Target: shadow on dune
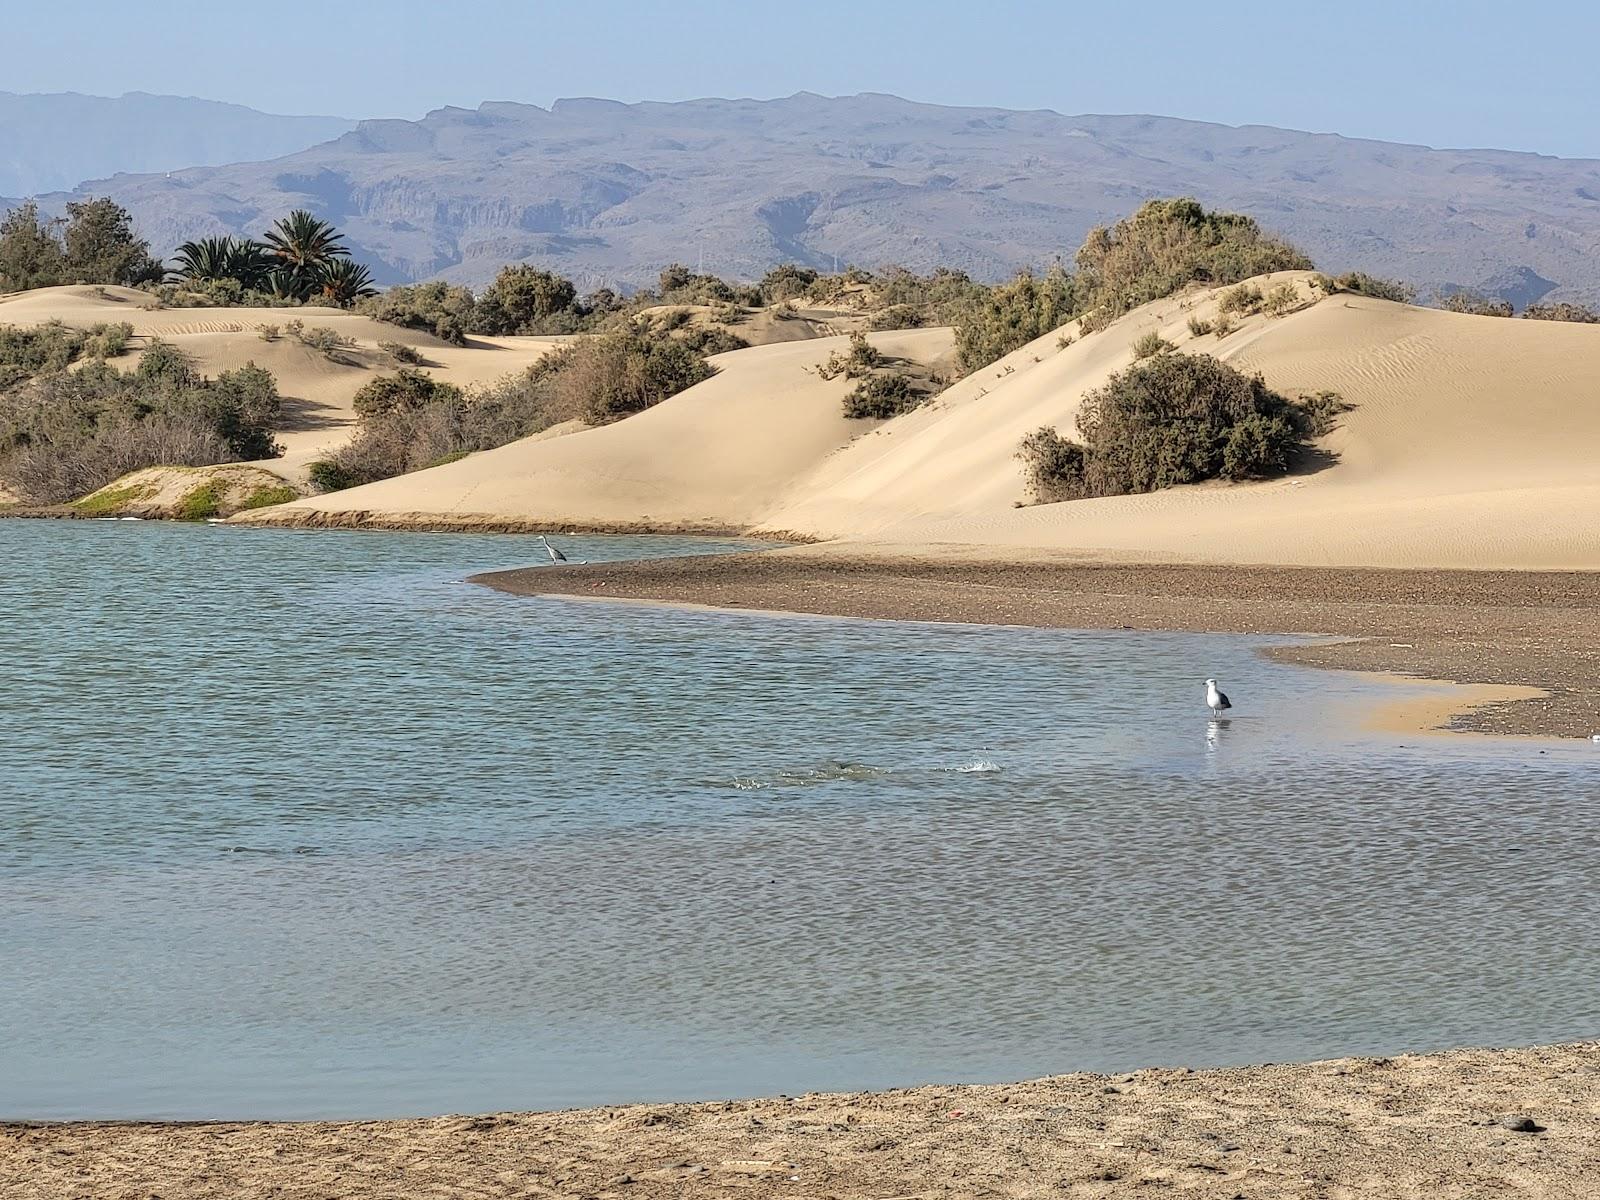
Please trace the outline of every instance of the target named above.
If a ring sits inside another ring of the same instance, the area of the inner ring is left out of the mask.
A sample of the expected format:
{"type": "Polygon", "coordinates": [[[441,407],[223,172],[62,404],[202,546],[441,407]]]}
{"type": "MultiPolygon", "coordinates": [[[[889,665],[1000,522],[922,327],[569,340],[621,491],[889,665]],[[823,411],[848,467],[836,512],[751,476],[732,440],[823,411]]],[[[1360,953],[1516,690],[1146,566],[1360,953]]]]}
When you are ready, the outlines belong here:
{"type": "Polygon", "coordinates": [[[281,402],[280,430],[290,432],[307,432],[345,427],[349,419],[340,416],[326,405],[298,397],[284,396],[281,402]]]}

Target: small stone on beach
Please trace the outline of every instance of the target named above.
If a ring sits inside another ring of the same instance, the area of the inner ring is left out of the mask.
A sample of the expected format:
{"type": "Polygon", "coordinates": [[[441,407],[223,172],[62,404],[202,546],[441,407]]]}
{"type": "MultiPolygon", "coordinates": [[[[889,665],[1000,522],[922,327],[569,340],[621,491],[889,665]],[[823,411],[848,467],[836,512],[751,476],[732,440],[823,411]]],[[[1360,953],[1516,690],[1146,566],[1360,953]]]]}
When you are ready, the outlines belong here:
{"type": "Polygon", "coordinates": [[[1534,1121],[1531,1117],[1520,1114],[1507,1114],[1497,1118],[1496,1123],[1502,1127],[1515,1132],[1530,1133],[1537,1133],[1545,1131],[1545,1127],[1534,1121]]]}

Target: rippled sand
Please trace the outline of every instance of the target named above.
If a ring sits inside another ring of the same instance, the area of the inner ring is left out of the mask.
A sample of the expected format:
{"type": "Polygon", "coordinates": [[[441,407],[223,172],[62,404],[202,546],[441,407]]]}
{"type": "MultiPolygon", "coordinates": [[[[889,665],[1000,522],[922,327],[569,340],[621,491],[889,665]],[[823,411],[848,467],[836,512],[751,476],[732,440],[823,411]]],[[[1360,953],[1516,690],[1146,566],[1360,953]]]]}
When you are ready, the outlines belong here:
{"type": "Polygon", "coordinates": [[[1374,1197],[1578,1197],[1600,1195],[1600,1042],[1203,1071],[1147,1070],[1121,1076],[1072,1075],[1012,1085],[920,1088],[893,1092],[398,1121],[289,1124],[80,1124],[0,1127],[0,1193],[11,1199],[218,1200],[269,1195],[282,1200],[448,1197],[1106,1197],[1173,1195],[1197,1200],[1374,1197]]]}

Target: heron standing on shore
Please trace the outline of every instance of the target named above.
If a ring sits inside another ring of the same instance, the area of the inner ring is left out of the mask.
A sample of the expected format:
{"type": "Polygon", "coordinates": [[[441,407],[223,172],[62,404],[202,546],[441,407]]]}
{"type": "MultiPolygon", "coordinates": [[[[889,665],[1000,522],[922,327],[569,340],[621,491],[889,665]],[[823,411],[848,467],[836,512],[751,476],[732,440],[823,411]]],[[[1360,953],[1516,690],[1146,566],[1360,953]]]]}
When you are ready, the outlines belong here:
{"type": "Polygon", "coordinates": [[[567,561],[566,555],[560,550],[556,548],[549,543],[544,535],[539,535],[538,539],[544,546],[549,556],[551,564],[554,564],[567,561]]]}
{"type": "Polygon", "coordinates": [[[1214,717],[1219,716],[1222,712],[1231,708],[1231,703],[1227,695],[1220,690],[1215,679],[1207,678],[1206,683],[1206,703],[1210,708],[1214,717]]]}

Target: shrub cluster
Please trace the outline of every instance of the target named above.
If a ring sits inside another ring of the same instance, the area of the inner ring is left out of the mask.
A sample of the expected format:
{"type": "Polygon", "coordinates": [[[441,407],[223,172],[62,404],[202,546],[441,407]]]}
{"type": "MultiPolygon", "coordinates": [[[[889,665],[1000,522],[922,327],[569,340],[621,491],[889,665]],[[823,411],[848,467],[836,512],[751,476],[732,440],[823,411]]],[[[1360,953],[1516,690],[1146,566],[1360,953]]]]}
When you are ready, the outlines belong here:
{"type": "Polygon", "coordinates": [[[206,379],[187,356],[170,345],[155,343],[132,372],[121,372],[103,361],[90,362],[71,370],[51,370],[0,390],[0,480],[34,505],[61,503],[96,490],[129,471],[157,465],[200,465],[274,457],[282,452],[271,436],[280,416],[281,400],[272,374],[252,364],[206,379]]]}
{"type": "Polygon", "coordinates": [[[1514,316],[1514,307],[1510,301],[1498,298],[1491,298],[1474,291],[1462,289],[1442,298],[1440,306],[1448,311],[1473,315],[1507,318],[1514,316]]]}
{"type": "Polygon", "coordinates": [[[1226,314],[1250,315],[1260,311],[1263,306],[1264,298],[1259,288],[1252,284],[1242,283],[1224,291],[1219,298],[1219,312],[1226,314]]]}
{"type": "Polygon", "coordinates": [[[1409,285],[1396,281],[1377,278],[1362,272],[1349,272],[1333,278],[1319,277],[1318,282],[1322,289],[1330,293],[1345,292],[1403,303],[1411,303],[1415,298],[1415,289],[1409,285]]]}
{"type": "Polygon", "coordinates": [[[1109,308],[1116,316],[1141,304],[1173,294],[1192,282],[1218,286],[1277,271],[1312,269],[1313,263],[1293,246],[1266,235],[1252,218],[1236,213],[1207,211],[1193,198],[1149,200],[1130,217],[1110,227],[1091,230],[1076,258],[1082,308],[1109,308]]]}
{"type": "Polygon", "coordinates": [[[923,402],[924,394],[914,388],[904,375],[893,373],[870,374],[863,379],[843,399],[843,413],[849,419],[888,419],[912,410],[923,402]]]}
{"type": "Polygon", "coordinates": [[[1530,304],[1523,310],[1522,317],[1526,319],[1591,324],[1600,323],[1600,313],[1584,305],[1566,302],[1558,302],[1547,304],[1530,304]]]}
{"type": "Polygon", "coordinates": [[[132,327],[128,323],[98,324],[83,330],[58,321],[27,328],[0,324],[0,388],[6,388],[35,375],[61,371],[82,358],[104,359],[117,356],[124,352],[133,335],[132,327]]]}
{"type": "Polygon", "coordinates": [[[970,373],[1059,328],[1080,311],[1078,286],[1074,278],[1057,265],[1038,278],[1026,271],[1008,283],[990,289],[957,328],[957,348],[960,365],[970,373]]]}
{"type": "Polygon", "coordinates": [[[1143,335],[1135,341],[1132,347],[1132,352],[1135,360],[1142,360],[1164,353],[1176,350],[1176,346],[1162,337],[1153,330],[1143,335]]]}
{"type": "Polygon", "coordinates": [[[309,465],[311,482],[322,491],[337,490],[440,464],[475,451],[495,448],[572,418],[599,424],[648,408],[714,373],[702,355],[672,336],[619,332],[599,335],[562,347],[526,371],[483,389],[464,390],[411,367],[371,380],[353,398],[359,422],[355,438],[329,458],[309,465]]]}
{"type": "Polygon", "coordinates": [[[1138,493],[1213,478],[1236,480],[1264,478],[1285,472],[1305,444],[1306,429],[1294,403],[1267,388],[1260,376],[1247,376],[1209,356],[1163,353],[1136,364],[1085,397],[1077,420],[1082,444],[1070,442],[1048,427],[1030,434],[1019,448],[1032,494],[1041,501],[1138,493]]]}
{"type": "Polygon", "coordinates": [[[426,331],[447,342],[461,345],[473,326],[476,302],[470,289],[436,281],[390,288],[374,296],[357,301],[356,311],[382,322],[426,331]]]}
{"type": "Polygon", "coordinates": [[[860,331],[850,334],[847,351],[835,352],[817,368],[818,374],[823,380],[831,380],[841,377],[852,379],[863,379],[883,364],[883,356],[860,331]]]}

